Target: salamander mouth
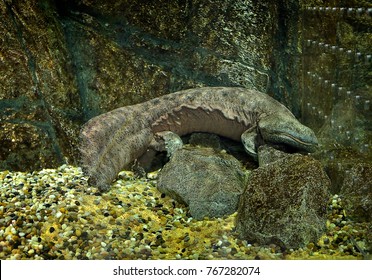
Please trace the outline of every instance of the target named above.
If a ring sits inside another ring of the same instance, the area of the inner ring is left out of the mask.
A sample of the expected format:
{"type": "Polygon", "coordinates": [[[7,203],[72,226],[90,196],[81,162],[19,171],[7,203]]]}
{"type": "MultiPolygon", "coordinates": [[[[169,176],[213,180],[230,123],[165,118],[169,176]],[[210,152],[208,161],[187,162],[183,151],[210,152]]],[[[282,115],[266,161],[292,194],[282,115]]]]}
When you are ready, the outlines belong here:
{"type": "Polygon", "coordinates": [[[278,135],[282,142],[286,143],[294,147],[296,147],[311,152],[317,149],[318,143],[316,138],[314,139],[308,139],[311,141],[305,141],[287,133],[281,133],[278,135]]]}
{"type": "Polygon", "coordinates": [[[279,134],[283,137],[287,137],[300,144],[300,145],[309,146],[315,146],[319,144],[316,142],[304,142],[304,141],[297,138],[289,134],[285,133],[284,133],[279,134]]]}

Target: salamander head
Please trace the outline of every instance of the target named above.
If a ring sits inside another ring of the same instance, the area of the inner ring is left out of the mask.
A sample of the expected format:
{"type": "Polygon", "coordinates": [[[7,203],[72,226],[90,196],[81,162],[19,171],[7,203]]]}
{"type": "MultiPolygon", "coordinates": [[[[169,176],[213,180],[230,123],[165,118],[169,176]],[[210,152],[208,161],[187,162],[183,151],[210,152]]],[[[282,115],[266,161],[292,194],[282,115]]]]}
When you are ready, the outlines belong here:
{"type": "Polygon", "coordinates": [[[317,149],[318,143],[317,137],[316,137],[314,132],[308,127],[300,123],[295,117],[287,114],[284,118],[277,116],[271,116],[261,119],[258,123],[258,130],[264,142],[268,143],[289,145],[290,146],[301,151],[313,152],[317,149]]]}

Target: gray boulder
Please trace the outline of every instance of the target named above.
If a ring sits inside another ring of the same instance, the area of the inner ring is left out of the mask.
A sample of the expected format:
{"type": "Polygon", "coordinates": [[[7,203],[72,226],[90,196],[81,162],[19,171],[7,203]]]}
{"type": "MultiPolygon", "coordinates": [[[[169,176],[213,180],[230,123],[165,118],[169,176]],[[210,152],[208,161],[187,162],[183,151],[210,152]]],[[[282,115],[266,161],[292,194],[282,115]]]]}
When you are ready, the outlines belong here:
{"type": "Polygon", "coordinates": [[[193,218],[198,219],[202,219],[205,217],[220,217],[231,214],[237,210],[239,198],[243,191],[246,181],[246,176],[239,161],[232,156],[226,153],[216,151],[212,148],[198,147],[185,147],[181,150],[178,150],[160,172],[157,186],[159,190],[176,200],[189,206],[189,211],[193,218]]]}
{"type": "Polygon", "coordinates": [[[324,172],[320,163],[310,157],[297,154],[292,154],[271,163],[267,163],[252,172],[245,190],[240,199],[236,224],[236,228],[241,238],[245,239],[250,242],[257,242],[261,244],[276,244],[285,248],[295,248],[302,247],[309,243],[317,240],[324,231],[326,223],[326,210],[329,197],[330,180],[324,172]]]}

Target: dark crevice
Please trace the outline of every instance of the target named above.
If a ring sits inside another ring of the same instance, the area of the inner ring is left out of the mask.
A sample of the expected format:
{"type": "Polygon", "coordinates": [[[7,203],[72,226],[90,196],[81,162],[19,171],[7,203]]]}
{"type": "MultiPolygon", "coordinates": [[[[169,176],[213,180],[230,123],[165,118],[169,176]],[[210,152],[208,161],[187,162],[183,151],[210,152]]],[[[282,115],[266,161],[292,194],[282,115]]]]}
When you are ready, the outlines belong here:
{"type": "Polygon", "coordinates": [[[272,80],[271,91],[276,99],[290,108],[296,117],[300,117],[299,94],[298,96],[299,83],[295,80],[293,78],[298,70],[297,68],[299,64],[297,60],[299,56],[298,51],[298,36],[300,7],[297,1],[281,1],[277,5],[277,26],[273,35],[274,51],[272,57],[272,67],[270,76],[272,80]]]}
{"type": "Polygon", "coordinates": [[[90,88],[89,83],[96,74],[95,69],[88,62],[96,60],[91,56],[95,53],[84,48],[88,47],[83,45],[80,38],[80,32],[82,32],[74,23],[67,19],[63,19],[62,22],[65,35],[66,44],[72,64],[74,73],[77,83],[77,89],[79,94],[82,114],[82,122],[86,122],[91,118],[101,113],[99,106],[100,95],[90,88]]]}

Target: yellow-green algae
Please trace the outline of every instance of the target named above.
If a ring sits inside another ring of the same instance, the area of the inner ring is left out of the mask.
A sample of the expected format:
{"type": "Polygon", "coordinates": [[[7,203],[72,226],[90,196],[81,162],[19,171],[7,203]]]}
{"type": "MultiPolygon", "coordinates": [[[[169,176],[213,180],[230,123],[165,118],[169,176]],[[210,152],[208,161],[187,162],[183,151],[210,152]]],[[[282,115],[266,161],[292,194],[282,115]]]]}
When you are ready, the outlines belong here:
{"type": "Polygon", "coordinates": [[[159,192],[156,188],[156,174],[150,174],[153,179],[136,179],[131,172],[123,172],[119,174],[118,180],[114,182],[110,191],[102,194],[95,188],[88,185],[79,168],[64,165],[57,169],[45,169],[38,172],[29,173],[0,171],[0,259],[358,259],[369,258],[367,251],[371,225],[349,221],[342,207],[342,200],[336,196],[330,198],[329,215],[326,233],[315,243],[308,244],[306,248],[285,251],[275,245],[261,246],[238,239],[234,232],[235,214],[222,218],[205,219],[201,221],[193,220],[187,212],[187,208],[159,192]]]}

